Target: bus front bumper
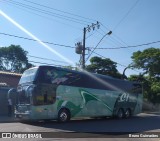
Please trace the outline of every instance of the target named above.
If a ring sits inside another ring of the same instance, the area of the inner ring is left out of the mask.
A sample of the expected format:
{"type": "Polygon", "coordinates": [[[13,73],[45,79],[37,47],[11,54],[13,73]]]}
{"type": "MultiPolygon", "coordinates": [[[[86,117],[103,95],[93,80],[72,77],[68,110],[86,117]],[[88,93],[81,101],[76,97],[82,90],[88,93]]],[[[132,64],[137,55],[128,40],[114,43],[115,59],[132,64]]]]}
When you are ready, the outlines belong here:
{"type": "Polygon", "coordinates": [[[16,112],[15,115],[16,118],[23,120],[29,120],[30,118],[30,113],[24,113],[16,112]]]}

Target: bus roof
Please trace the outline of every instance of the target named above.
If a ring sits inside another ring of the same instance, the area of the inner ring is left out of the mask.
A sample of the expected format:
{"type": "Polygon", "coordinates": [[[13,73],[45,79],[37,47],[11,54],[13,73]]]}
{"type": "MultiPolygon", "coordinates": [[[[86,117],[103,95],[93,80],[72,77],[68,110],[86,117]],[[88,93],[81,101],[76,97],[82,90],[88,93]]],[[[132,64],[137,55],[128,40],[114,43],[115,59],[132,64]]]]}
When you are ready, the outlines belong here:
{"type": "MultiPolygon", "coordinates": [[[[70,72],[75,73],[82,75],[87,75],[87,73],[90,73],[92,75],[102,79],[107,79],[119,81],[124,82],[132,82],[132,81],[121,79],[115,78],[111,76],[105,75],[94,73],[89,72],[87,71],[88,72],[83,71],[73,70],[66,68],[53,66],[45,65],[40,65],[42,66],[34,67],[35,68],[39,68],[37,67],[42,68],[49,67],[58,69],[70,72]]],[[[134,83],[139,83],[135,81],[134,81],[134,83]]]]}

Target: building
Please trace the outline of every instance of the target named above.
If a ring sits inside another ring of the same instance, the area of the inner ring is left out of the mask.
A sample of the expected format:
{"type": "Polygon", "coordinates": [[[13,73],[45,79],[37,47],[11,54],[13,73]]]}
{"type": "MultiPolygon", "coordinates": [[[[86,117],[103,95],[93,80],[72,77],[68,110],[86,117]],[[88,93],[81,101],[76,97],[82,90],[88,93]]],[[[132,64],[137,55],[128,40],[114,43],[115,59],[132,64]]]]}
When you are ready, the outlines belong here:
{"type": "Polygon", "coordinates": [[[21,76],[22,74],[8,72],[0,71],[0,86],[4,86],[3,87],[5,86],[12,87],[17,87],[18,84],[21,76]]]}
{"type": "MultiPolygon", "coordinates": [[[[7,104],[8,106],[7,100],[8,96],[7,94],[9,90],[9,89],[14,88],[16,88],[19,82],[21,75],[21,74],[14,73],[8,72],[0,71],[0,116],[5,115],[9,114],[8,113],[8,109],[7,104]]],[[[12,99],[15,99],[15,95],[14,96],[13,94],[12,99]]],[[[13,102],[14,104],[14,101],[13,102]]]]}

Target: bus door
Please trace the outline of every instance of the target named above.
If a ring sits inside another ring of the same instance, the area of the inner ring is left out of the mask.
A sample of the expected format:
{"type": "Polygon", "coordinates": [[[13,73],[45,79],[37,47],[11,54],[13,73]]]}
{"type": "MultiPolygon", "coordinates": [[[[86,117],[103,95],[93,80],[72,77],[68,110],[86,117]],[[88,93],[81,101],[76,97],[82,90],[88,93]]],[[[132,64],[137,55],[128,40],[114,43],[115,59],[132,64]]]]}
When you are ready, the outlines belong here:
{"type": "Polygon", "coordinates": [[[35,97],[35,102],[34,102],[38,109],[40,109],[41,113],[40,112],[41,117],[50,118],[53,116],[54,116],[55,112],[53,108],[56,100],[56,92],[57,88],[60,84],[65,83],[68,78],[66,75],[68,74],[67,72],[57,69],[53,67],[45,67],[40,69],[38,73],[36,83],[37,83],[37,87],[34,95],[35,97]],[[43,111],[44,113],[41,112],[43,111]]]}
{"type": "Polygon", "coordinates": [[[40,119],[46,119],[52,116],[52,114],[51,116],[48,112],[52,113],[50,112],[53,111],[53,105],[55,101],[56,98],[54,85],[46,84],[41,84],[43,83],[39,84],[38,83],[35,94],[34,95],[33,100],[34,106],[35,116],[40,119]]]}

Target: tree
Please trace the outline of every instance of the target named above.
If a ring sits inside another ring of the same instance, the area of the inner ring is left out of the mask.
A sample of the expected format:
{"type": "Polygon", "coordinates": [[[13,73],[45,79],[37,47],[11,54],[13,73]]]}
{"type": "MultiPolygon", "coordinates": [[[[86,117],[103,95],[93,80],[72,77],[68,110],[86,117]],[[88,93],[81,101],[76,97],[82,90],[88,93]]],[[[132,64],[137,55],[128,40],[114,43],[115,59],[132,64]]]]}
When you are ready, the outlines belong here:
{"type": "MultiPolygon", "coordinates": [[[[142,51],[140,51],[134,52],[131,58],[133,59],[132,67],[140,69],[143,69],[144,73],[143,74],[143,79],[141,79],[141,82],[143,82],[144,96],[146,98],[153,103],[159,103],[160,101],[160,49],[156,48],[149,48],[142,51]]],[[[136,77],[131,76],[130,79],[134,79],[136,77]]]]}
{"type": "Polygon", "coordinates": [[[144,73],[144,74],[148,74],[151,77],[160,77],[160,64],[159,66],[160,62],[160,49],[156,48],[149,48],[147,49],[143,50],[145,51],[140,51],[134,52],[131,58],[133,59],[133,63],[132,66],[134,66],[134,67],[139,69],[143,69],[144,73]]]}
{"type": "Polygon", "coordinates": [[[120,74],[116,68],[117,67],[116,65],[117,63],[109,59],[110,58],[103,59],[99,57],[95,56],[96,57],[92,57],[90,60],[91,64],[86,66],[86,70],[90,72],[96,73],[100,74],[107,75],[118,78],[121,78],[122,75],[120,74]]]}
{"type": "Polygon", "coordinates": [[[151,83],[151,91],[152,95],[151,99],[153,103],[160,103],[160,81],[153,81],[155,82],[151,83]]]}
{"type": "Polygon", "coordinates": [[[24,50],[18,45],[11,45],[8,47],[1,47],[0,50],[0,70],[4,71],[8,71],[12,72],[21,73],[26,69],[27,69],[33,66],[33,65],[28,62],[27,53],[28,52],[24,50]]]}
{"type": "Polygon", "coordinates": [[[131,75],[127,78],[129,79],[127,80],[134,81],[141,83],[143,88],[143,97],[148,100],[151,101],[152,101],[151,96],[151,87],[150,89],[151,85],[151,83],[152,82],[148,81],[148,77],[146,76],[144,76],[140,74],[141,75],[131,75]]]}

